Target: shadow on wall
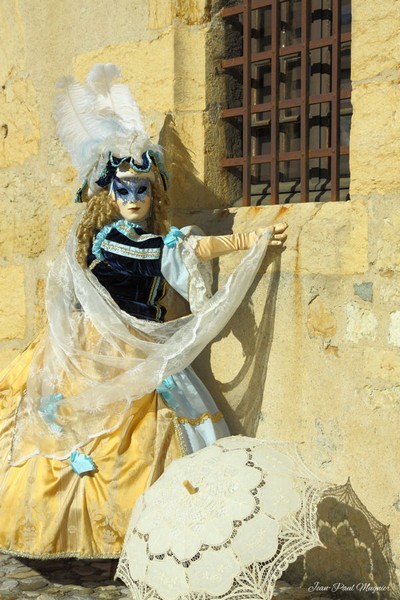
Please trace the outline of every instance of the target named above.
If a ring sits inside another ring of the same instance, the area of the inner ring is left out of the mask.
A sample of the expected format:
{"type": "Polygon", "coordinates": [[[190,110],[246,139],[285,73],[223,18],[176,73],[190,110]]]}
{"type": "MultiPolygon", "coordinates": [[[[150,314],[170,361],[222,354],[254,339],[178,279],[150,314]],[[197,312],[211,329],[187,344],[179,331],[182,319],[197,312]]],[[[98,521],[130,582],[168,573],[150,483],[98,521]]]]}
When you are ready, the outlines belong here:
{"type": "Polygon", "coordinates": [[[289,583],[299,585],[317,592],[329,592],[333,597],[349,600],[400,600],[400,591],[391,552],[388,527],[379,522],[366,508],[355,493],[349,480],[345,485],[334,487],[326,491],[318,506],[317,520],[320,539],[324,546],[313,548],[293,563],[281,577],[289,583]]]}
{"type": "MultiPolygon", "coordinates": [[[[228,324],[213,342],[217,342],[232,333],[241,344],[244,363],[241,356],[236,357],[243,364],[233,380],[227,383],[222,383],[215,378],[211,366],[211,345],[208,346],[194,363],[194,367],[224,414],[232,433],[243,433],[247,435],[255,435],[259,422],[268,362],[274,330],[275,308],[280,275],[280,252],[271,250],[265,259],[245,299],[228,324]],[[252,297],[263,275],[272,261],[276,262],[275,268],[272,272],[260,321],[257,326],[252,297]]],[[[181,141],[172,115],[167,115],[160,136],[160,143],[167,151],[167,165],[172,179],[171,210],[174,226],[197,225],[204,227],[206,221],[206,233],[210,235],[231,234],[235,215],[227,210],[222,210],[211,212],[198,209],[197,201],[207,196],[213,202],[218,200],[198,177],[190,153],[181,141]],[[179,213],[179,209],[190,210],[190,214],[179,213]],[[194,206],[190,201],[191,197],[196,199],[194,206]]],[[[221,278],[217,260],[213,275],[216,282],[221,278]]],[[[232,361],[235,357],[229,356],[226,361],[232,361]]]]}
{"type": "MultiPolygon", "coordinates": [[[[215,378],[211,366],[211,343],[194,362],[194,368],[206,385],[227,421],[232,433],[241,433],[252,436],[256,433],[260,417],[268,362],[273,336],[277,293],[280,276],[280,251],[270,250],[242,304],[223,331],[214,339],[215,343],[232,333],[241,344],[244,363],[241,356],[236,357],[243,363],[233,380],[223,384],[215,378]],[[271,275],[262,314],[257,326],[252,297],[264,274],[273,260],[276,265],[271,275]]],[[[217,198],[198,177],[190,153],[181,141],[172,115],[167,115],[160,136],[160,143],[167,151],[167,167],[171,175],[171,214],[174,225],[179,227],[185,225],[197,225],[204,228],[207,234],[212,235],[228,234],[232,232],[235,215],[227,210],[211,211],[198,210],[198,200],[206,196],[218,205],[217,198]],[[190,210],[190,214],[183,212],[190,210]],[[192,205],[191,198],[195,199],[192,205]]],[[[214,261],[214,281],[219,282],[220,273],[218,261],[214,261]]],[[[235,357],[229,356],[228,361],[235,357]]]]}
{"type": "Polygon", "coordinates": [[[187,147],[183,144],[178,133],[173,114],[167,114],[163,126],[160,132],[159,143],[165,149],[166,161],[166,169],[170,176],[170,188],[168,193],[172,207],[185,209],[210,207],[219,205],[219,201],[216,195],[208,189],[198,177],[198,173],[194,165],[191,154],[187,147]]]}
{"type": "MultiPolygon", "coordinates": [[[[271,251],[266,257],[255,279],[242,304],[228,324],[216,338],[213,344],[232,333],[241,344],[244,361],[235,378],[226,383],[222,383],[215,378],[211,368],[211,344],[207,347],[194,364],[194,368],[206,385],[225,417],[232,433],[255,436],[260,418],[269,358],[273,338],[276,307],[276,302],[280,276],[280,255],[271,251]],[[268,289],[259,324],[257,325],[254,312],[252,297],[263,276],[273,260],[275,260],[275,268],[270,277],[268,289]]],[[[235,358],[227,355],[227,362],[235,358]]]]}

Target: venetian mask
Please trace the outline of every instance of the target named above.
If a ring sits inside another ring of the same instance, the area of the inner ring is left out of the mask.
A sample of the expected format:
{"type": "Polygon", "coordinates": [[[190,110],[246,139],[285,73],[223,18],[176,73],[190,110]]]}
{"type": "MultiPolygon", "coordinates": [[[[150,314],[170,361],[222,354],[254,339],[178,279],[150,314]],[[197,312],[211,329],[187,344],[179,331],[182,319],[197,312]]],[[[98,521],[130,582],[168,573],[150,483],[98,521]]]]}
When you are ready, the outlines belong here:
{"type": "Polygon", "coordinates": [[[131,222],[139,222],[145,220],[150,211],[152,199],[151,188],[151,182],[149,177],[138,176],[136,173],[125,172],[124,174],[113,178],[110,188],[110,193],[112,193],[118,205],[121,216],[124,219],[131,222]]]}

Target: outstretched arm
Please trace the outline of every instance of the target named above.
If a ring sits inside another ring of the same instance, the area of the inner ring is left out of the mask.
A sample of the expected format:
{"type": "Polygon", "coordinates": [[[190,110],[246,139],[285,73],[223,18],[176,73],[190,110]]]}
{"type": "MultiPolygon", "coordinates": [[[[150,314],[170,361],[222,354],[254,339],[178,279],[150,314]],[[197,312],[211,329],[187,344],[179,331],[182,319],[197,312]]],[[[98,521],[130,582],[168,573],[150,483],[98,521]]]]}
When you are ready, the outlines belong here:
{"type": "Polygon", "coordinates": [[[266,235],[269,231],[271,235],[270,241],[270,245],[278,246],[282,246],[287,237],[285,231],[287,228],[287,223],[280,223],[266,228],[262,228],[250,233],[242,233],[219,236],[209,236],[199,237],[195,251],[198,258],[203,261],[207,261],[222,255],[238,250],[244,250],[250,248],[253,244],[261,235],[266,235]]]}

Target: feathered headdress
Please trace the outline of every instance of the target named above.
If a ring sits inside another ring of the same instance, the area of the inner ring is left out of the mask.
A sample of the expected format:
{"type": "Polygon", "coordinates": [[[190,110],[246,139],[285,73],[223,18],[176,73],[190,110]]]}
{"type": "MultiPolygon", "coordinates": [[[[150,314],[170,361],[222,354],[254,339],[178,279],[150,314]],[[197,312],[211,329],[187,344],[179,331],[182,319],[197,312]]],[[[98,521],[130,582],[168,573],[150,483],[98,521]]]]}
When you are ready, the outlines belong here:
{"type": "Polygon", "coordinates": [[[117,163],[128,162],[137,171],[148,171],[152,164],[156,164],[166,187],[167,176],[162,167],[162,152],[161,147],[151,142],[144,126],[139,109],[127,86],[113,80],[121,76],[120,70],[112,63],[94,65],[87,78],[87,82],[84,86],[68,76],[64,78],[56,85],[60,90],[54,101],[54,114],[57,134],[71,156],[74,166],[78,169],[80,177],[85,180],[84,185],[88,185],[90,196],[101,187],[109,183],[109,177],[117,163]]]}

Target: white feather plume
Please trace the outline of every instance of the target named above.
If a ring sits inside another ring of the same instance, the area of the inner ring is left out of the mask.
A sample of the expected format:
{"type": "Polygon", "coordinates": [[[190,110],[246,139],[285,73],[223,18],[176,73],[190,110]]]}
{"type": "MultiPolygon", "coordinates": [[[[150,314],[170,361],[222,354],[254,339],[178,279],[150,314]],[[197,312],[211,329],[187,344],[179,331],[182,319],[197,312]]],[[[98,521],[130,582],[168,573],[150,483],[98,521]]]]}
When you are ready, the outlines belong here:
{"type": "Polygon", "coordinates": [[[114,79],[121,76],[119,69],[112,63],[94,65],[87,78],[88,86],[96,96],[96,111],[100,115],[117,119],[124,130],[125,135],[124,139],[116,139],[114,151],[119,150],[120,153],[133,155],[134,159],[140,161],[142,154],[151,144],[148,136],[137,104],[133,98],[127,86],[121,83],[115,83],[114,79]]]}
{"type": "Polygon", "coordinates": [[[157,144],[152,144],[145,129],[139,109],[127,86],[121,83],[115,83],[114,79],[121,76],[119,69],[112,63],[94,65],[87,78],[87,85],[82,85],[70,77],[65,77],[56,85],[60,90],[54,101],[54,115],[57,133],[70,155],[74,164],[79,169],[80,177],[89,179],[89,187],[95,189],[95,183],[106,164],[110,152],[119,157],[131,156],[139,163],[144,152],[150,148],[162,153],[161,149],[157,144]]]}
{"type": "Polygon", "coordinates": [[[54,117],[56,121],[56,128],[57,134],[70,154],[74,165],[78,168],[82,177],[86,176],[98,158],[100,153],[105,150],[111,140],[124,135],[120,122],[115,119],[98,115],[95,110],[96,102],[96,96],[91,89],[78,83],[74,79],[65,77],[56,86],[61,90],[54,98],[54,117]]]}

